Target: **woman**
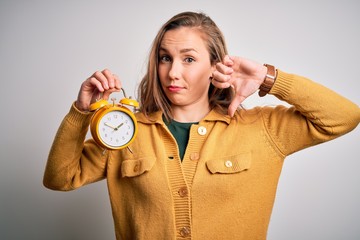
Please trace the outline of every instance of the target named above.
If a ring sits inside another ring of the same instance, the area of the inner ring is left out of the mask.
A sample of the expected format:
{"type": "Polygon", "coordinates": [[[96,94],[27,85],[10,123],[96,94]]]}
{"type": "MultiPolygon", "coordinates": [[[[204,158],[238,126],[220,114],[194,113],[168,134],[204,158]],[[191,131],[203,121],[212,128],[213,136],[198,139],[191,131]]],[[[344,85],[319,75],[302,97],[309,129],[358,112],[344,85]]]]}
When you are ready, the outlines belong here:
{"type": "Polygon", "coordinates": [[[360,121],[360,110],[358,106],[330,90],[303,77],[286,73],[269,65],[264,65],[239,57],[228,56],[222,33],[210,18],[201,13],[185,12],[175,16],[163,25],[155,39],[149,58],[148,69],[139,87],[140,112],[136,114],[140,132],[129,148],[133,150],[106,151],[95,144],[92,139],[84,141],[92,113],[88,112],[90,104],[102,93],[106,100],[112,92],[121,90],[121,83],[118,77],[108,70],[95,73],[82,83],[78,97],[60,126],[49,155],[44,177],[44,185],[50,189],[67,191],[103,179],[107,180],[117,239],[265,239],[280,173],[285,157],[296,151],[333,139],[354,129],[360,121]],[[289,109],[282,106],[257,108],[249,110],[238,108],[241,102],[260,89],[259,95],[272,94],[292,105],[289,109]]]}

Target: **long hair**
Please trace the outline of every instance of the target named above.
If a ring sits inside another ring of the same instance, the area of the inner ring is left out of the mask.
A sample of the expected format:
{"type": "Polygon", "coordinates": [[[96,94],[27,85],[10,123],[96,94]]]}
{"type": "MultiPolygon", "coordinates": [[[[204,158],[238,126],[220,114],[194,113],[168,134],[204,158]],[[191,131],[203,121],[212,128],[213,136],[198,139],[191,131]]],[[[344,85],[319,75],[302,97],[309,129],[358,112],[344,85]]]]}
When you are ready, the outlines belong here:
{"type": "MultiPolygon", "coordinates": [[[[211,64],[215,64],[223,59],[227,53],[225,40],[223,34],[211,18],[202,13],[190,12],[184,12],[176,15],[166,22],[160,29],[154,40],[150,51],[147,68],[147,72],[140,83],[138,90],[138,94],[140,105],[140,111],[147,117],[152,113],[161,110],[168,120],[172,119],[171,104],[162,89],[158,75],[159,55],[159,49],[164,35],[167,31],[183,27],[196,28],[202,32],[205,36],[211,64]]],[[[220,89],[215,87],[211,84],[208,92],[210,108],[215,109],[225,114],[227,113],[227,109],[231,101],[234,96],[234,92],[232,88],[220,89]]]]}

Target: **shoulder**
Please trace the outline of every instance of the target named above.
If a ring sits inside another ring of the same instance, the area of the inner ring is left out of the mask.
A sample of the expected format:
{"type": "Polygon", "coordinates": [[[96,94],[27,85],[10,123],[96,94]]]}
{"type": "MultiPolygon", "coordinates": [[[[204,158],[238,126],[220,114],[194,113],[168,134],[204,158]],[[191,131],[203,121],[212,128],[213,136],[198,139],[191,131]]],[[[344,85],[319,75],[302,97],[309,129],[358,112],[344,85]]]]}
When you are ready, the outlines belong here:
{"type": "Polygon", "coordinates": [[[163,123],[162,116],[162,112],[160,111],[153,113],[149,115],[145,115],[144,113],[140,112],[135,113],[135,117],[138,123],[147,124],[154,124],[158,123],[161,124],[163,123]]]}
{"type": "Polygon", "coordinates": [[[232,122],[253,123],[256,121],[267,121],[270,119],[277,118],[276,116],[286,115],[290,113],[290,114],[294,114],[295,109],[293,107],[289,107],[282,105],[268,105],[270,106],[266,106],[260,107],[260,106],[249,109],[245,109],[243,108],[237,110],[233,118],[232,117],[232,122]]]}

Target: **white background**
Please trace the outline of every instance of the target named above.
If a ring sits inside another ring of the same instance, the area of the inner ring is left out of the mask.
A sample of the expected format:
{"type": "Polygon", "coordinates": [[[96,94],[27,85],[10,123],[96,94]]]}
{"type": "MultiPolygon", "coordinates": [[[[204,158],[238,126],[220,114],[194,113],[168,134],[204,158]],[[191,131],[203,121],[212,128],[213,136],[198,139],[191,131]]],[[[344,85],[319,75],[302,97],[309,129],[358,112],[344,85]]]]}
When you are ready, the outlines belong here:
{"type": "MultiPolygon", "coordinates": [[[[217,1],[186,0],[178,1],[112,1],[108,0],[60,1],[0,0],[0,77],[1,81],[0,208],[0,239],[58,240],[73,239],[115,239],[113,223],[105,180],[71,192],[57,192],[46,189],[42,186],[42,178],[50,146],[59,124],[75,99],[81,83],[95,71],[109,68],[120,76],[128,95],[134,95],[136,87],[144,71],[146,59],[151,43],[161,25],[176,13],[187,10],[203,11],[211,16],[223,31],[231,54],[242,56],[264,63],[270,63],[285,71],[306,76],[335,90],[358,104],[360,103],[360,75],[359,71],[360,41],[360,2],[355,0],[317,1],[313,0],[293,1],[227,0],[217,1]]],[[[280,181],[268,235],[268,240],[317,240],[360,239],[360,173],[360,128],[352,132],[339,139],[297,153],[287,158],[280,181]]],[[[245,107],[279,103],[271,96],[260,99],[255,95],[245,102],[245,107]]]]}

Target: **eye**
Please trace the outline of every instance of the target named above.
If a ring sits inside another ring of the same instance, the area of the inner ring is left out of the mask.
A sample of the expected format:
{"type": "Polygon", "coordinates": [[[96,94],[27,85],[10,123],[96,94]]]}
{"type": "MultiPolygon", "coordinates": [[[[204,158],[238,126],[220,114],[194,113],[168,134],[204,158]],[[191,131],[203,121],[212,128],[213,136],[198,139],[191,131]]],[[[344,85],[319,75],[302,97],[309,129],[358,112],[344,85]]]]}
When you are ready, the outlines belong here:
{"type": "Polygon", "coordinates": [[[191,63],[195,61],[195,59],[191,57],[187,57],[187,59],[186,57],[184,61],[187,63],[191,63]]]}
{"type": "Polygon", "coordinates": [[[170,62],[171,61],[170,57],[166,55],[162,55],[161,57],[160,55],[160,62],[166,63],[164,62],[170,62]]]}

